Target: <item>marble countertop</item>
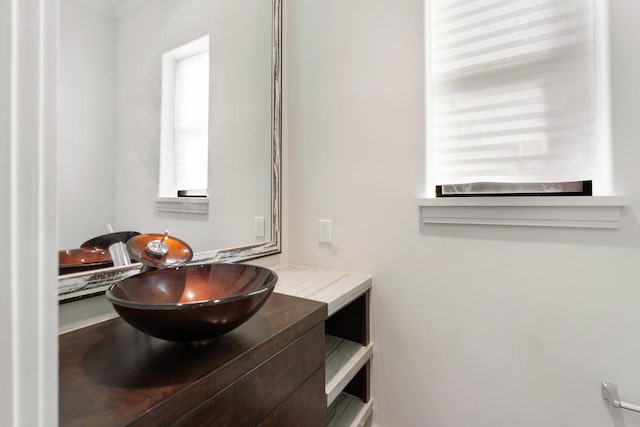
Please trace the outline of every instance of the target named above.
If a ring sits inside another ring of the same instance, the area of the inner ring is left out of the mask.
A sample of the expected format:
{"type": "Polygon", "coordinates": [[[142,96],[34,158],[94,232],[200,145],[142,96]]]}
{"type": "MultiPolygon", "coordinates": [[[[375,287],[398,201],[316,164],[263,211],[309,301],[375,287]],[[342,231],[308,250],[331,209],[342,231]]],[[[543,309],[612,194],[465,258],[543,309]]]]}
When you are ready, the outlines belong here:
{"type": "Polygon", "coordinates": [[[330,316],[370,289],[372,285],[372,275],[357,273],[353,273],[300,266],[292,265],[281,265],[269,268],[275,271],[279,278],[275,288],[275,292],[326,303],[328,307],[328,315],[330,316]]]}

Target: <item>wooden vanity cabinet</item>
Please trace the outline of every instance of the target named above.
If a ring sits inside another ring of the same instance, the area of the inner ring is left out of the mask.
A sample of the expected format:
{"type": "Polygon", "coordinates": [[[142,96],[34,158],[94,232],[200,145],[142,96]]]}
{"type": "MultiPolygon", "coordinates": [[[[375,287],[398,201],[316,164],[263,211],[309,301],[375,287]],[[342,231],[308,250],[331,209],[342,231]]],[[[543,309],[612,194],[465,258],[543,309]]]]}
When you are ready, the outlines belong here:
{"type": "Polygon", "coordinates": [[[209,342],[190,344],[171,343],[153,338],[138,332],[118,318],[61,335],[59,339],[60,351],[60,426],[279,426],[326,426],[324,346],[325,342],[324,323],[327,313],[326,304],[274,293],[260,311],[246,323],[230,333],[209,342]]]}
{"type": "Polygon", "coordinates": [[[328,309],[328,318],[325,323],[325,390],[327,409],[327,424],[335,427],[363,425],[371,419],[373,404],[370,391],[370,375],[373,344],[370,339],[370,298],[372,279],[370,275],[327,270],[291,265],[284,265],[273,268],[280,277],[275,291],[287,294],[327,303],[328,309]]]}
{"type": "Polygon", "coordinates": [[[237,329],[213,341],[196,344],[176,344],[152,338],[135,330],[119,318],[60,335],[60,426],[234,426],[292,427],[339,426],[363,426],[371,417],[374,402],[370,394],[370,375],[373,344],[370,340],[370,296],[372,280],[370,275],[286,265],[273,268],[280,277],[274,293],[254,317],[237,329]]]}
{"type": "Polygon", "coordinates": [[[303,420],[305,425],[323,426],[324,422],[323,408],[316,402],[321,402],[323,397],[322,385],[315,387],[324,367],[322,341],[325,333],[320,323],[311,331],[288,346],[228,387],[224,392],[218,393],[178,419],[173,425],[178,426],[252,426],[262,424],[268,425],[276,420],[280,420],[278,425],[299,425],[303,420]],[[287,400],[308,402],[308,412],[294,413],[295,406],[287,400]],[[272,414],[281,405],[281,410],[272,414]]]}

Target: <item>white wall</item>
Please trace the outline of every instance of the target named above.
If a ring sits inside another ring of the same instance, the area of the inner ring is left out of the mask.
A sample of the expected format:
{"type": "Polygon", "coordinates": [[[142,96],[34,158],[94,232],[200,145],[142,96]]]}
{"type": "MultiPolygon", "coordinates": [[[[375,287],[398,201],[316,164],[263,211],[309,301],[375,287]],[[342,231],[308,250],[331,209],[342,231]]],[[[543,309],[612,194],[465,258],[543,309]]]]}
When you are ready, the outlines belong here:
{"type": "Polygon", "coordinates": [[[185,240],[197,251],[236,246],[265,240],[254,237],[253,216],[264,216],[269,237],[270,199],[270,168],[271,6],[271,1],[185,0],[179,1],[153,0],[118,22],[118,38],[117,75],[118,85],[117,116],[118,162],[116,169],[116,221],[119,229],[131,229],[143,232],[161,232],[168,228],[172,234],[185,240]],[[161,54],[206,34],[210,34],[211,64],[210,99],[209,194],[209,215],[173,214],[155,212],[155,201],[158,191],[160,123],[161,54]]]}
{"type": "Polygon", "coordinates": [[[60,42],[58,126],[58,185],[60,249],[78,248],[84,241],[107,232],[106,224],[114,222],[114,208],[115,186],[114,178],[115,126],[115,48],[116,44],[115,21],[74,0],[60,0],[60,42]]]}
{"type": "Polygon", "coordinates": [[[476,226],[419,226],[417,198],[424,193],[423,12],[421,0],[296,0],[288,3],[288,39],[289,259],[292,263],[372,273],[374,277],[373,312],[375,350],[373,368],[374,425],[380,426],[487,427],[573,426],[577,427],[640,426],[640,415],[610,410],[601,398],[599,386],[604,379],[617,383],[624,400],[640,403],[640,270],[640,227],[635,213],[640,210],[640,176],[638,171],[640,124],[640,58],[638,53],[640,2],[617,0],[611,1],[614,157],[616,190],[632,197],[633,206],[625,212],[621,230],[582,230],[476,226]],[[334,243],[328,247],[317,244],[317,218],[332,218],[334,243]]]}

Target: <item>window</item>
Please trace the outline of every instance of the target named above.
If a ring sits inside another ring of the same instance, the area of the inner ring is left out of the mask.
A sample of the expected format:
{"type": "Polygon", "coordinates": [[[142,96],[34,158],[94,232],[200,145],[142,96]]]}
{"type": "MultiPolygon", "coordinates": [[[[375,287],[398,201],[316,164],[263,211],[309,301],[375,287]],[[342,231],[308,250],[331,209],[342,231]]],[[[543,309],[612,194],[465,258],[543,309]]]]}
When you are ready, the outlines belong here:
{"type": "Polygon", "coordinates": [[[601,93],[598,79],[606,79],[596,59],[599,43],[596,37],[596,6],[593,0],[447,0],[432,0],[426,2],[427,30],[427,181],[431,192],[436,185],[446,192],[482,194],[487,193],[540,193],[559,191],[579,193],[575,186],[592,179],[596,187],[600,169],[594,164],[603,143],[607,145],[605,116],[606,100],[596,99],[601,93]]]}
{"type": "Polygon", "coordinates": [[[162,55],[162,109],[159,192],[159,197],[203,197],[207,195],[208,182],[209,96],[209,36],[205,36],[162,55]]]}

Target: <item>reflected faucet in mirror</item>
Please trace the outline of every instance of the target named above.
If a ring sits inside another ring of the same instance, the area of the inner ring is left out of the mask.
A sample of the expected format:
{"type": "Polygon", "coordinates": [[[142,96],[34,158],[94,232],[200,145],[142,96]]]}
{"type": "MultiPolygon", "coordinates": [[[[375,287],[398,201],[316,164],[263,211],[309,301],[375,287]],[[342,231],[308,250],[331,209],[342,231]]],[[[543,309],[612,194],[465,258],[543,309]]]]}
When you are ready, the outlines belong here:
{"type": "Polygon", "coordinates": [[[143,264],[142,271],[180,266],[190,261],[193,256],[193,250],[185,241],[169,235],[169,230],[163,234],[141,234],[130,239],[127,243],[127,250],[130,256],[135,260],[143,264]]]}
{"type": "Polygon", "coordinates": [[[60,274],[66,274],[100,268],[128,266],[133,261],[143,264],[142,271],[180,266],[190,261],[193,256],[193,250],[187,243],[182,240],[170,235],[168,230],[161,234],[141,234],[137,232],[113,232],[111,225],[107,225],[111,233],[91,239],[83,244],[81,248],[59,251],[59,258],[60,274]]]}
{"type": "MultiPolygon", "coordinates": [[[[109,245],[109,253],[111,257],[114,266],[118,267],[127,265],[131,264],[131,260],[127,252],[126,245],[123,241],[117,241],[109,245]]],[[[110,223],[107,226],[109,233],[113,234],[114,231],[110,223]]]]}

